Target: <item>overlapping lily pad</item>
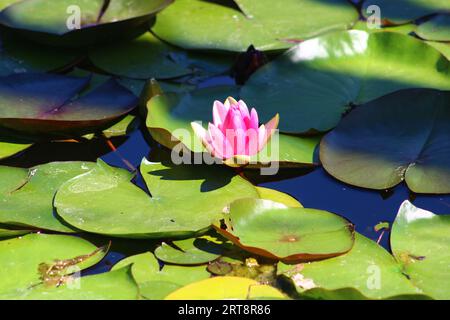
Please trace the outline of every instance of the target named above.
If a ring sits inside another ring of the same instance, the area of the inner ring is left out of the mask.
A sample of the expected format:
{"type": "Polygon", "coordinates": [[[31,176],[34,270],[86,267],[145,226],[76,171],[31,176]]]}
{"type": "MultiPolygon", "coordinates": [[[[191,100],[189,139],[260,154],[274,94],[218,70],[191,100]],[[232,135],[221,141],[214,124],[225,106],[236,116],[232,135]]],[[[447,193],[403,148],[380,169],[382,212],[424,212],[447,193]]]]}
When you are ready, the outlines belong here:
{"type": "Polygon", "coordinates": [[[16,74],[0,78],[0,126],[13,130],[33,134],[67,135],[89,133],[103,127],[108,127],[132,110],[137,105],[137,98],[130,92],[121,86],[113,79],[109,80],[85,95],[76,97],[89,83],[89,78],[80,78],[49,74],[16,74]],[[10,108],[12,104],[16,108],[10,108]]]}
{"type": "Polygon", "coordinates": [[[411,282],[425,293],[436,299],[444,299],[446,300],[450,298],[450,289],[448,285],[450,278],[449,268],[450,262],[450,257],[448,253],[450,248],[450,215],[437,215],[431,212],[416,207],[408,201],[405,201],[400,208],[392,228],[391,239],[391,245],[393,253],[397,260],[403,266],[403,272],[410,278],[411,282]]]}
{"type": "Polygon", "coordinates": [[[270,300],[277,299],[288,299],[285,295],[273,287],[267,285],[261,284],[254,280],[240,277],[216,277],[204,280],[193,283],[175,291],[166,297],[167,300],[237,300],[260,299],[266,299],[270,300]]]}
{"type": "Polygon", "coordinates": [[[31,146],[31,144],[27,143],[15,143],[14,140],[6,139],[0,137],[0,159],[3,159],[12,156],[21,152],[25,150],[31,146]]]}
{"type": "MultiPolygon", "coordinates": [[[[222,86],[207,88],[185,93],[169,93],[155,96],[147,103],[147,116],[146,125],[154,139],[168,148],[176,148],[175,151],[181,151],[184,145],[187,149],[196,152],[206,152],[200,140],[193,131],[191,125],[191,121],[201,121],[203,126],[207,126],[208,122],[212,122],[212,103],[216,100],[223,101],[229,96],[237,97],[239,92],[237,87],[222,86]]],[[[283,166],[314,166],[314,152],[319,142],[319,137],[300,137],[277,134],[262,151],[251,159],[253,166],[276,162],[283,166]]],[[[252,104],[255,108],[259,111],[259,104],[252,104]]],[[[288,116],[280,121],[283,122],[289,121],[288,116]]],[[[274,109],[274,115],[278,112],[274,109]]]]}
{"type": "Polygon", "coordinates": [[[29,230],[24,230],[8,229],[0,228],[0,239],[5,238],[15,237],[20,236],[26,234],[30,232],[29,230]]]}
{"type": "Polygon", "coordinates": [[[333,257],[346,253],[352,248],[354,240],[353,225],[344,218],[325,211],[310,209],[288,207],[282,204],[268,200],[248,199],[240,199],[231,204],[226,231],[216,224],[216,229],[226,237],[245,250],[267,257],[288,262],[309,261],[333,257]]]}
{"type": "Polygon", "coordinates": [[[268,121],[275,112],[279,112],[281,121],[279,127],[282,132],[300,133],[312,131],[326,131],[332,129],[340,120],[343,114],[353,106],[361,104],[398,90],[409,88],[431,88],[443,90],[450,90],[450,72],[448,60],[438,51],[419,40],[412,37],[392,32],[381,32],[369,33],[362,31],[352,30],[347,32],[335,33],[306,41],[293,48],[272,62],[264,66],[253,75],[242,89],[241,96],[248,104],[256,106],[263,121],[268,121]],[[422,63],[417,63],[418,58],[422,63]]]}
{"type": "Polygon", "coordinates": [[[56,235],[30,234],[23,237],[0,241],[0,259],[2,266],[0,273],[2,280],[0,284],[0,297],[3,299],[17,299],[25,297],[33,291],[35,287],[45,283],[54,286],[67,275],[84,269],[94,265],[102,259],[106,253],[105,250],[99,250],[89,242],[78,237],[56,235]],[[49,275],[48,270],[58,271],[49,275]]]}
{"type": "Polygon", "coordinates": [[[424,39],[434,41],[450,42],[450,14],[441,14],[433,17],[429,20],[423,23],[418,26],[416,31],[417,35],[424,39]]]}
{"type": "Polygon", "coordinates": [[[418,90],[404,90],[381,98],[358,108],[344,118],[337,128],[327,135],[322,141],[320,151],[320,158],[325,169],[334,177],[344,182],[361,187],[381,190],[393,187],[400,183],[404,180],[411,190],[418,193],[430,193],[441,194],[450,193],[450,92],[420,89],[418,90]]]}
{"type": "Polygon", "coordinates": [[[91,232],[113,236],[139,238],[184,237],[190,237],[207,228],[222,217],[222,212],[229,203],[241,197],[257,198],[258,195],[253,185],[226,168],[219,168],[211,166],[166,165],[159,163],[153,163],[143,160],[140,170],[150,192],[151,196],[130,182],[130,175],[125,173],[118,176],[118,171],[101,162],[92,170],[88,173],[77,177],[64,184],[57,192],[54,203],[58,213],[65,221],[79,229],[91,232]]]}
{"type": "Polygon", "coordinates": [[[53,198],[57,190],[63,183],[72,178],[89,171],[95,166],[95,163],[81,162],[56,162],[38,166],[28,169],[0,166],[0,179],[2,183],[0,187],[0,200],[2,204],[0,208],[0,223],[63,232],[74,232],[74,229],[63,223],[54,215],[53,208],[53,198]]]}
{"type": "Polygon", "coordinates": [[[178,0],[160,14],[152,30],[161,38],[175,45],[188,49],[214,49],[232,51],[245,51],[252,43],[258,50],[270,50],[288,48],[293,44],[289,40],[303,40],[331,30],[342,30],[347,28],[358,19],[358,14],[354,7],[346,1],[340,0],[333,0],[324,2],[309,0],[287,0],[277,3],[269,0],[249,1],[243,0],[236,1],[228,0],[222,1],[178,0]],[[242,12],[236,5],[242,8],[242,12]]]}
{"type": "Polygon", "coordinates": [[[269,200],[275,202],[281,203],[289,207],[303,207],[301,203],[296,199],[288,194],[273,189],[257,186],[256,188],[259,195],[261,199],[269,200]]]}
{"type": "Polygon", "coordinates": [[[150,1],[136,0],[116,0],[112,1],[96,0],[61,0],[57,1],[35,0],[23,0],[8,7],[0,13],[0,24],[34,40],[48,44],[72,47],[91,45],[103,41],[111,41],[123,37],[132,37],[146,30],[147,24],[155,14],[170,4],[173,0],[154,0],[150,1]],[[80,14],[80,25],[77,25],[76,14],[80,14]]]}
{"type": "Polygon", "coordinates": [[[395,24],[402,24],[436,13],[450,10],[450,3],[446,0],[394,0],[396,1],[388,0],[365,0],[362,7],[362,11],[364,15],[369,15],[374,12],[367,12],[367,7],[375,5],[380,8],[381,18],[395,24]]]}
{"type": "Polygon", "coordinates": [[[401,268],[391,254],[371,240],[359,234],[356,234],[355,245],[349,253],[341,256],[316,262],[294,265],[278,264],[278,272],[291,278],[301,296],[316,299],[357,299],[424,298],[422,291],[414,286],[403,273],[401,268]]]}
{"type": "Polygon", "coordinates": [[[158,261],[152,253],[148,252],[129,257],[122,260],[113,267],[113,270],[132,264],[132,273],[134,278],[138,284],[140,291],[140,295],[146,299],[155,300],[159,300],[164,299],[170,293],[188,284],[205,279],[211,276],[206,270],[205,266],[193,267],[187,267],[167,265],[161,267],[158,261]]]}

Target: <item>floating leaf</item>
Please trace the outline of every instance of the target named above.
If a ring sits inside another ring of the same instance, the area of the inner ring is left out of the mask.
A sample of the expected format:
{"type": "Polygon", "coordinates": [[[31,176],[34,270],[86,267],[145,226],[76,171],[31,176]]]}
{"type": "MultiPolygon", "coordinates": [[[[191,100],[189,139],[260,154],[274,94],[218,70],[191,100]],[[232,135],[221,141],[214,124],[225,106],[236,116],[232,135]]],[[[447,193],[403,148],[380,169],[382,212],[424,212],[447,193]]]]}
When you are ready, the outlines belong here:
{"type": "Polygon", "coordinates": [[[67,223],[85,231],[113,236],[139,238],[191,237],[208,228],[214,222],[221,219],[223,210],[228,204],[241,197],[258,197],[256,190],[249,182],[225,168],[220,168],[209,166],[166,165],[159,163],[152,163],[144,160],[141,165],[141,173],[150,191],[152,197],[131,182],[128,174],[117,175],[118,170],[101,163],[88,173],[77,177],[64,184],[58,191],[55,197],[54,204],[58,213],[67,223]]]}
{"type": "Polygon", "coordinates": [[[359,18],[354,7],[346,1],[340,0],[331,0],[334,7],[330,8],[330,1],[326,3],[310,0],[287,0],[275,5],[271,0],[262,0],[254,1],[240,0],[236,2],[247,15],[237,9],[232,1],[217,2],[213,1],[187,0],[177,0],[175,3],[159,14],[153,29],[157,36],[170,43],[186,49],[214,49],[232,51],[245,51],[252,43],[258,50],[273,50],[291,47],[292,43],[288,41],[309,38],[328,31],[345,29],[359,18]]]}
{"type": "Polygon", "coordinates": [[[27,149],[32,145],[28,143],[15,143],[14,140],[7,139],[3,138],[0,137],[0,159],[8,158],[9,157],[19,153],[27,149]]]}
{"type": "Polygon", "coordinates": [[[210,276],[205,267],[188,267],[165,265],[161,268],[159,263],[152,253],[149,252],[141,254],[135,255],[122,260],[113,267],[113,270],[132,264],[132,274],[139,286],[140,293],[144,298],[152,300],[160,300],[165,298],[168,294],[185,285],[201,280],[206,279],[210,276]]]}
{"type": "Polygon", "coordinates": [[[293,197],[288,194],[273,189],[257,186],[259,187],[256,187],[258,193],[261,199],[270,200],[274,202],[282,203],[283,204],[289,207],[303,207],[301,203],[293,197]]]}
{"type": "Polygon", "coordinates": [[[293,265],[278,264],[278,272],[291,278],[296,285],[296,289],[302,297],[318,299],[356,299],[423,298],[420,290],[415,287],[402,272],[402,268],[388,252],[374,242],[357,233],[355,239],[355,243],[351,251],[344,255],[326,260],[303,264],[293,265]]]}
{"type": "Polygon", "coordinates": [[[404,90],[381,98],[358,108],[344,118],[337,128],[327,135],[322,141],[320,151],[320,157],[324,167],[332,176],[344,182],[361,187],[382,190],[391,188],[405,180],[411,190],[418,193],[450,193],[450,94],[444,91],[425,90],[404,90]]]}
{"type": "Polygon", "coordinates": [[[429,20],[419,25],[416,30],[417,35],[423,39],[429,40],[436,41],[450,42],[450,14],[441,14],[433,17],[429,20]]]}
{"type": "Polygon", "coordinates": [[[431,212],[416,207],[407,200],[401,206],[393,225],[391,235],[391,245],[393,253],[397,260],[403,267],[403,271],[410,279],[413,284],[435,299],[447,300],[450,299],[450,289],[448,285],[450,278],[449,268],[450,262],[450,257],[448,253],[450,248],[450,215],[437,215],[431,212]]]}
{"type": "Polygon", "coordinates": [[[216,277],[209,279],[200,281],[186,286],[170,294],[166,298],[166,300],[238,300],[261,299],[284,299],[287,297],[272,286],[261,284],[254,280],[240,277],[216,277]]]}
{"type": "Polygon", "coordinates": [[[248,199],[240,199],[231,204],[230,208],[229,219],[226,230],[216,226],[217,230],[226,237],[245,250],[262,256],[287,262],[309,261],[333,257],[346,253],[352,248],[354,240],[353,225],[344,218],[325,211],[301,208],[291,208],[279,203],[268,200],[248,199]]]}
{"type": "MultiPolygon", "coordinates": [[[[223,101],[229,96],[238,97],[238,87],[221,86],[202,89],[185,93],[170,93],[154,96],[147,104],[147,116],[146,125],[154,139],[168,148],[176,147],[175,151],[184,150],[183,146],[194,152],[204,152],[205,150],[200,140],[192,130],[191,122],[200,120],[205,127],[212,119],[212,105],[215,100],[223,101]]],[[[319,137],[299,137],[277,134],[271,140],[259,154],[249,158],[253,167],[259,167],[264,165],[278,163],[283,167],[290,166],[314,166],[314,152],[319,142],[319,137]]],[[[259,110],[258,103],[250,106],[259,110]]],[[[289,120],[281,117],[281,123],[289,120]]],[[[275,109],[273,115],[277,114],[275,109]]]]}
{"type": "Polygon", "coordinates": [[[86,46],[106,41],[111,41],[141,33],[146,29],[148,23],[154,15],[172,2],[171,0],[154,0],[150,1],[134,0],[122,0],[106,1],[98,0],[87,1],[83,0],[61,0],[57,1],[37,0],[23,0],[8,7],[0,13],[0,23],[14,31],[33,40],[47,44],[74,47],[86,46]],[[81,14],[81,25],[77,26],[75,17],[77,13],[81,14]]]}
{"type": "MultiPolygon", "coordinates": [[[[56,235],[30,234],[23,237],[0,241],[0,259],[2,266],[0,273],[2,280],[0,284],[0,297],[3,299],[16,299],[25,297],[37,286],[43,284],[39,271],[42,264],[52,265],[56,262],[81,256],[88,255],[97,250],[95,246],[79,237],[56,235]]],[[[105,251],[98,251],[94,256],[90,256],[89,258],[60,271],[60,275],[67,275],[94,265],[100,261],[105,255],[105,251]]]]}
{"type": "Polygon", "coordinates": [[[381,14],[381,19],[389,21],[396,24],[402,24],[436,13],[450,10],[450,3],[446,0],[402,0],[398,1],[386,0],[365,0],[362,7],[363,14],[367,16],[374,13],[373,11],[367,10],[369,6],[378,6],[381,14]]]}
{"type": "Polygon", "coordinates": [[[0,201],[2,204],[0,208],[0,223],[44,229],[61,232],[74,232],[74,229],[59,220],[53,213],[53,200],[55,193],[62,184],[68,180],[79,175],[90,171],[95,165],[94,163],[82,162],[53,162],[28,169],[0,166],[0,179],[2,183],[0,187],[0,201]]]}
{"type": "Polygon", "coordinates": [[[0,239],[3,238],[17,237],[18,236],[24,235],[31,232],[28,230],[22,230],[8,229],[0,228],[0,239]]]}
{"type": "Polygon", "coordinates": [[[225,240],[207,235],[198,238],[194,238],[178,241],[174,241],[171,245],[164,242],[155,250],[155,256],[160,260],[166,263],[185,265],[198,265],[207,263],[216,259],[223,253],[225,240]]]}
{"type": "Polygon", "coordinates": [[[354,105],[358,105],[399,90],[409,88],[430,88],[450,91],[450,64],[438,51],[419,40],[412,37],[393,32],[379,32],[369,33],[362,31],[353,30],[346,32],[336,33],[305,41],[258,70],[242,88],[241,97],[250,105],[256,106],[263,122],[269,120],[275,112],[280,114],[280,132],[301,133],[315,131],[327,131],[336,126],[345,112],[354,105]],[[416,63],[419,58],[421,63],[416,63]]]}
{"type": "Polygon", "coordinates": [[[80,91],[89,84],[89,78],[78,78],[59,75],[45,74],[17,74],[0,78],[0,125],[9,129],[35,134],[44,134],[61,135],[74,134],[82,132],[89,133],[100,127],[110,125],[132,110],[138,104],[135,96],[112,79],[85,95],[73,100],[80,91]],[[9,108],[14,104],[16,108],[9,108]]]}

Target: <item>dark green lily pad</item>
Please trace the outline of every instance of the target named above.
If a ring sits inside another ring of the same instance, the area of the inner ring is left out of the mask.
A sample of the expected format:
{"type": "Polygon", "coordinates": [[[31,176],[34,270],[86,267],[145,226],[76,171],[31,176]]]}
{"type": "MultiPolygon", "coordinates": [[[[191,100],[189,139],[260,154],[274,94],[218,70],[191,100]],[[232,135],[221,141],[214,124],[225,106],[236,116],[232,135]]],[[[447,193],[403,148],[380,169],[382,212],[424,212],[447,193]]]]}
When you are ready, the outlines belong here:
{"type": "Polygon", "coordinates": [[[90,172],[72,179],[60,187],[55,197],[54,204],[59,215],[63,220],[79,229],[89,232],[121,237],[142,238],[191,237],[208,228],[214,222],[221,219],[224,208],[233,201],[242,197],[259,197],[253,185],[226,168],[219,168],[211,166],[199,166],[177,165],[169,166],[159,163],[152,163],[144,160],[141,165],[141,172],[152,197],[130,182],[130,175],[126,173],[117,176],[118,169],[114,169],[101,162],[90,172]],[[173,197],[175,189],[177,197],[173,197]]]}
{"type": "Polygon", "coordinates": [[[89,78],[79,78],[49,74],[17,74],[0,78],[0,126],[13,130],[27,133],[36,134],[66,135],[80,133],[89,133],[103,127],[107,127],[132,110],[137,105],[137,98],[130,92],[118,84],[115,80],[111,79],[88,93],[80,97],[76,97],[89,83],[89,78]],[[17,108],[9,108],[13,104],[17,108]]]}
{"type": "Polygon", "coordinates": [[[215,1],[185,0],[177,0],[175,3],[159,14],[153,29],[157,36],[170,43],[186,49],[214,49],[232,51],[245,51],[252,43],[258,50],[271,50],[287,48],[293,44],[290,40],[302,40],[328,31],[345,29],[358,19],[358,14],[354,7],[346,1],[340,0],[332,0],[324,2],[309,0],[288,0],[275,4],[269,0],[248,1],[244,0],[235,1],[243,11],[240,11],[231,0],[219,2],[215,1]]]}
{"type": "Polygon", "coordinates": [[[336,126],[345,112],[354,105],[358,105],[399,90],[409,88],[430,88],[444,90],[450,90],[450,63],[438,51],[419,40],[412,37],[393,32],[379,32],[369,33],[362,31],[352,30],[347,32],[335,33],[306,41],[293,48],[272,62],[262,67],[253,75],[242,89],[241,96],[248,104],[257,106],[262,121],[268,121],[276,111],[280,114],[280,132],[301,133],[313,131],[327,131],[336,126]]]}
{"type": "Polygon", "coordinates": [[[416,90],[404,90],[381,98],[358,108],[345,117],[335,130],[325,136],[321,143],[320,152],[320,159],[326,171],[336,178],[346,183],[361,187],[380,190],[388,189],[395,186],[404,180],[410,189],[417,193],[445,194],[450,192],[450,93],[432,90],[420,89],[416,90]]]}
{"type": "Polygon", "coordinates": [[[55,217],[53,211],[53,198],[56,191],[63,183],[72,178],[89,171],[96,165],[94,163],[82,162],[55,162],[38,166],[28,169],[0,166],[0,179],[2,183],[0,187],[0,201],[2,204],[0,208],[0,223],[18,226],[24,226],[61,232],[74,232],[74,230],[55,217]]]}
{"type": "Polygon", "coordinates": [[[375,5],[380,8],[381,18],[382,20],[386,20],[392,23],[398,24],[402,24],[436,13],[450,10],[450,3],[446,0],[365,0],[362,7],[362,13],[367,16],[367,6],[375,5]]]}
{"type": "Polygon", "coordinates": [[[357,233],[356,234],[354,247],[347,254],[326,260],[303,264],[293,265],[278,264],[278,273],[286,275],[293,280],[297,290],[302,297],[317,299],[356,299],[423,298],[422,291],[415,287],[402,272],[401,268],[391,254],[374,242],[357,233]]]}
{"type": "Polygon", "coordinates": [[[449,264],[450,266],[450,257],[448,253],[450,249],[450,215],[438,215],[416,207],[408,201],[405,201],[400,208],[392,228],[391,239],[391,245],[393,253],[397,260],[403,266],[403,272],[410,278],[412,283],[424,292],[435,299],[446,300],[450,299],[450,289],[448,285],[450,281],[449,264]]]}
{"type": "Polygon", "coordinates": [[[139,0],[120,0],[108,1],[104,8],[105,1],[101,0],[86,1],[82,0],[61,0],[57,1],[37,0],[23,0],[8,7],[0,13],[0,23],[14,31],[33,40],[47,44],[71,47],[77,47],[95,44],[100,42],[116,40],[121,38],[132,37],[145,31],[154,15],[172,2],[172,0],[155,0],[151,1],[139,0]],[[72,16],[78,13],[74,6],[78,8],[81,15],[79,28],[72,23],[76,21],[72,16]]]}
{"type": "MultiPolygon", "coordinates": [[[[189,150],[195,152],[207,152],[201,141],[192,130],[191,122],[200,120],[205,127],[208,122],[212,122],[212,105],[215,100],[223,101],[230,96],[238,97],[238,87],[221,86],[202,89],[184,93],[169,93],[155,96],[147,103],[147,117],[146,124],[153,138],[164,146],[180,151],[185,147],[189,150]]],[[[257,155],[250,159],[254,167],[276,162],[283,166],[314,166],[314,152],[321,138],[315,137],[300,137],[276,134],[265,148],[257,155]],[[275,140],[279,147],[271,145],[275,140]]],[[[280,124],[289,121],[287,117],[280,119],[280,124]]],[[[254,104],[255,110],[260,111],[258,104],[254,104]]],[[[274,110],[273,118],[278,111],[274,110]]]]}
{"type": "Polygon", "coordinates": [[[25,297],[32,291],[34,287],[44,283],[50,284],[61,279],[65,276],[82,270],[96,264],[105,256],[106,252],[103,248],[97,248],[89,242],[78,237],[71,236],[36,234],[30,234],[22,237],[0,241],[0,259],[2,266],[0,273],[3,280],[0,284],[0,297],[3,299],[17,299],[25,297]],[[43,272],[47,270],[56,270],[57,265],[62,267],[51,277],[43,272]]]}
{"type": "Polygon", "coordinates": [[[44,46],[12,36],[4,34],[1,35],[0,66],[0,76],[5,76],[16,73],[46,72],[63,70],[68,67],[75,64],[79,60],[81,60],[81,55],[77,51],[44,46]]]}
{"type": "Polygon", "coordinates": [[[141,254],[135,255],[122,260],[113,267],[113,270],[132,264],[132,274],[139,286],[140,291],[140,295],[146,299],[155,300],[159,300],[164,299],[170,293],[186,285],[201,280],[206,279],[211,276],[206,270],[205,266],[192,267],[188,267],[165,265],[161,268],[159,263],[152,253],[148,252],[141,254]]]}
{"type": "Polygon", "coordinates": [[[416,30],[417,35],[423,39],[434,41],[450,42],[450,14],[441,14],[433,17],[429,20],[419,25],[416,30]]]}
{"type": "Polygon", "coordinates": [[[8,229],[0,228],[0,239],[5,238],[17,237],[18,236],[24,235],[31,232],[30,230],[24,230],[8,229]]]}
{"type": "Polygon", "coordinates": [[[338,256],[347,252],[352,248],[354,240],[353,225],[344,218],[325,211],[310,209],[288,207],[282,204],[268,200],[252,199],[240,199],[231,204],[227,224],[227,229],[222,229],[219,225],[215,225],[217,231],[245,250],[254,253],[273,259],[291,263],[302,261],[310,261],[338,256]]]}
{"type": "Polygon", "coordinates": [[[208,235],[202,236],[202,237],[176,241],[170,244],[163,242],[155,251],[155,256],[160,260],[166,263],[184,265],[198,265],[207,263],[216,259],[224,252],[224,239],[220,239],[216,237],[208,235]]]}

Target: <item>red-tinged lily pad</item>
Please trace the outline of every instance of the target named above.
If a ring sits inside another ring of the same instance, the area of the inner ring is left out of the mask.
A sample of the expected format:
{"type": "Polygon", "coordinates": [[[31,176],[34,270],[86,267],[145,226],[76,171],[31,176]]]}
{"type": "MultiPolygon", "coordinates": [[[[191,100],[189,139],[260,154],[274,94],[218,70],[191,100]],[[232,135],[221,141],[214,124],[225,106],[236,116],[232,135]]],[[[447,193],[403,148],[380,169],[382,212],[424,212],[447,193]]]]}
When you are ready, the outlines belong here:
{"type": "Polygon", "coordinates": [[[245,250],[265,257],[290,263],[302,261],[313,261],[338,256],[347,252],[352,248],[354,241],[354,227],[349,221],[337,215],[324,211],[312,209],[288,207],[282,204],[268,200],[254,199],[241,199],[232,203],[226,221],[226,230],[215,224],[217,231],[245,250]]]}
{"type": "Polygon", "coordinates": [[[80,78],[48,74],[16,74],[0,78],[0,126],[12,130],[29,134],[37,134],[65,136],[77,134],[84,134],[108,127],[132,110],[137,104],[137,98],[129,91],[112,79],[104,83],[81,97],[77,95],[89,84],[90,78],[80,78]]]}
{"type": "Polygon", "coordinates": [[[22,35],[35,41],[47,44],[69,47],[78,47],[90,45],[106,41],[115,41],[120,38],[129,38],[146,31],[149,22],[155,14],[170,4],[174,0],[115,0],[111,1],[97,0],[60,0],[56,1],[38,0],[23,0],[8,7],[0,13],[0,24],[22,35]]]}
{"type": "Polygon", "coordinates": [[[325,170],[337,179],[355,186],[379,190],[389,189],[404,181],[413,192],[420,193],[443,194],[450,193],[450,92],[423,90],[406,90],[394,93],[357,108],[344,118],[338,126],[322,140],[320,150],[320,157],[325,170]]]}

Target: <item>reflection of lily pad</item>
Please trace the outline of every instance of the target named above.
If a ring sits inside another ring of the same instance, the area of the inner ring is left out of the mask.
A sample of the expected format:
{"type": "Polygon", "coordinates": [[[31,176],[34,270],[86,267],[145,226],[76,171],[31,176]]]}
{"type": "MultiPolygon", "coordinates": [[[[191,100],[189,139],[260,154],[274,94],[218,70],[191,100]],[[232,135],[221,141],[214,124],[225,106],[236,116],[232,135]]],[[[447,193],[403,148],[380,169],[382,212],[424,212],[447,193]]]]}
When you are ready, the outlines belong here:
{"type": "Polygon", "coordinates": [[[263,285],[254,280],[238,277],[215,277],[210,279],[200,281],[186,286],[170,294],[165,298],[168,300],[236,300],[261,299],[284,299],[287,297],[276,289],[268,285],[263,285]]]}
{"type": "Polygon", "coordinates": [[[449,271],[450,259],[449,253],[450,249],[450,215],[436,215],[431,212],[416,207],[406,200],[401,206],[392,228],[391,239],[391,245],[393,253],[397,260],[403,267],[403,271],[411,280],[413,284],[435,299],[450,299],[450,288],[447,283],[450,283],[450,275],[449,271]]]}
{"type": "Polygon", "coordinates": [[[96,247],[90,243],[78,237],[56,235],[30,234],[23,237],[0,241],[0,261],[2,265],[0,272],[2,280],[0,284],[0,297],[4,299],[14,299],[23,297],[30,293],[33,286],[41,284],[43,280],[47,279],[48,274],[46,277],[38,271],[43,271],[44,264],[51,267],[60,261],[64,262],[65,267],[58,269],[58,273],[52,275],[61,277],[74,272],[82,270],[98,263],[104,256],[106,252],[102,251],[96,252],[96,247]],[[75,258],[79,258],[72,261],[75,258]]]}
{"type": "Polygon", "coordinates": [[[358,19],[358,15],[354,7],[346,1],[340,0],[332,0],[325,2],[310,0],[287,0],[275,4],[270,0],[260,0],[256,1],[240,0],[236,2],[242,10],[238,9],[232,1],[177,0],[175,3],[159,14],[155,25],[152,30],[162,39],[178,46],[188,49],[215,49],[233,51],[245,51],[252,43],[258,50],[270,50],[290,47],[292,43],[287,40],[309,38],[328,31],[345,29],[358,19]],[[330,2],[334,5],[331,9],[330,2]]]}
{"type": "Polygon", "coordinates": [[[141,254],[135,255],[122,260],[113,267],[113,271],[126,266],[132,264],[132,274],[138,284],[140,291],[140,295],[147,299],[154,300],[164,299],[168,294],[188,284],[208,278],[210,275],[204,266],[194,267],[188,267],[165,265],[161,268],[159,263],[152,253],[149,252],[141,254]]]}
{"type": "Polygon", "coordinates": [[[345,112],[354,105],[359,105],[400,89],[413,88],[431,88],[443,90],[450,90],[450,72],[448,61],[438,51],[419,40],[412,37],[393,32],[381,32],[367,33],[363,31],[354,30],[346,32],[336,33],[305,41],[258,70],[249,80],[242,89],[241,96],[248,104],[257,106],[262,121],[268,121],[276,111],[280,114],[280,131],[284,132],[299,133],[311,131],[326,131],[336,126],[345,112]]]}
{"type": "Polygon", "coordinates": [[[226,230],[216,226],[218,231],[245,250],[267,257],[287,262],[308,261],[333,257],[346,253],[352,248],[354,240],[353,225],[341,217],[325,211],[301,208],[289,208],[282,204],[267,200],[247,199],[240,199],[231,204],[230,208],[229,219],[226,230]]]}
{"type": "Polygon", "coordinates": [[[57,190],[63,183],[72,178],[87,172],[93,168],[95,164],[84,162],[56,162],[38,166],[28,169],[0,166],[0,181],[2,181],[0,189],[0,223],[9,224],[19,226],[25,226],[62,232],[74,232],[74,230],[61,222],[54,216],[52,203],[54,195],[57,190]]]}
{"type": "MultiPolygon", "coordinates": [[[[215,100],[223,101],[229,96],[238,96],[238,87],[223,86],[207,88],[185,93],[169,93],[153,97],[147,104],[148,115],[146,124],[153,138],[164,146],[171,148],[177,146],[176,150],[181,151],[179,143],[181,141],[185,147],[194,152],[204,152],[205,150],[200,140],[192,130],[191,122],[200,120],[205,127],[212,119],[212,105],[215,100]]],[[[279,162],[281,166],[314,166],[314,151],[319,141],[318,137],[297,137],[280,134],[274,136],[267,146],[260,153],[251,159],[254,166],[259,166],[263,163],[272,163],[279,162]],[[271,145],[276,140],[277,145],[271,145]]],[[[280,119],[280,124],[289,121],[288,117],[280,119]]],[[[252,105],[259,111],[258,104],[252,105]]]]}
{"type": "Polygon", "coordinates": [[[20,33],[37,41],[53,45],[59,45],[73,47],[90,45],[106,40],[110,41],[127,35],[133,35],[146,29],[148,21],[159,11],[172,2],[171,0],[155,0],[151,1],[133,0],[121,0],[107,1],[104,7],[105,1],[101,0],[60,0],[56,1],[38,0],[23,0],[8,7],[0,13],[0,24],[20,33]],[[81,14],[80,25],[77,25],[76,14],[81,14]]]}
{"type": "Polygon", "coordinates": [[[171,167],[158,163],[151,163],[145,160],[141,163],[141,173],[150,191],[152,197],[130,182],[130,175],[125,172],[118,176],[119,171],[99,162],[98,166],[86,174],[77,177],[64,184],[56,194],[54,204],[59,215],[68,223],[82,230],[107,235],[125,237],[156,238],[167,237],[188,237],[193,236],[198,232],[208,228],[211,224],[221,218],[223,209],[231,202],[241,197],[258,197],[256,190],[249,182],[225,168],[220,168],[209,166],[195,166],[175,165],[171,167]],[[173,197],[175,190],[177,196],[173,197]]]}
{"type": "Polygon", "coordinates": [[[279,263],[278,272],[284,274],[292,279],[301,296],[318,299],[383,299],[397,297],[412,298],[421,293],[407,278],[402,272],[402,269],[388,252],[374,242],[357,233],[356,235],[355,244],[351,251],[344,255],[326,260],[304,264],[294,265],[286,265],[279,263]]]}
{"type": "Polygon", "coordinates": [[[320,157],[325,169],[333,176],[342,181],[356,186],[380,190],[391,188],[405,180],[411,190],[418,193],[450,193],[450,96],[448,92],[429,90],[404,90],[381,98],[358,108],[344,118],[337,128],[327,135],[322,141],[320,151],[320,157]]]}
{"type": "Polygon", "coordinates": [[[43,74],[17,74],[0,78],[0,125],[13,130],[34,134],[39,133],[61,135],[73,134],[82,132],[89,133],[100,127],[112,124],[133,109],[137,103],[137,98],[130,92],[111,79],[81,97],[76,97],[89,83],[89,78],[78,78],[59,75],[43,74]],[[12,104],[16,108],[9,108],[12,104]]]}

